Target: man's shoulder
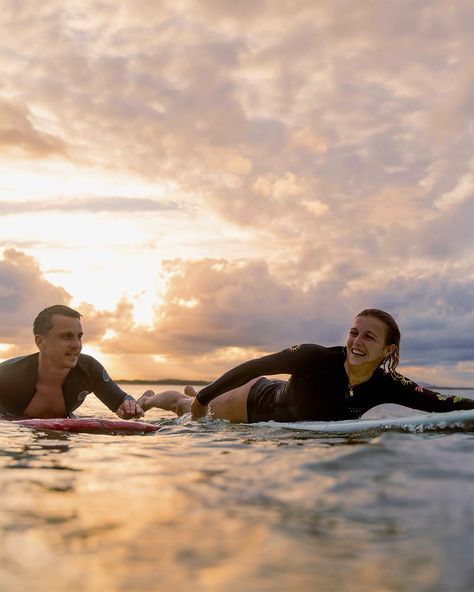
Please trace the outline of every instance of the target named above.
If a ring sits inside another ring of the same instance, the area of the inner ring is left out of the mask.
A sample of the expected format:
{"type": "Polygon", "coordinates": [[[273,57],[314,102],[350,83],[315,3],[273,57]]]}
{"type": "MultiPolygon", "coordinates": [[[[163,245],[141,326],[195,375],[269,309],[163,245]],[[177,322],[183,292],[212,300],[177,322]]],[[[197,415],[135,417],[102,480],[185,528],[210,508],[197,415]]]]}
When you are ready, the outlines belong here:
{"type": "Polygon", "coordinates": [[[38,354],[31,354],[17,357],[6,360],[0,364],[0,389],[4,396],[6,392],[16,396],[21,396],[32,389],[34,390],[37,378],[38,368],[38,354]]]}
{"type": "Polygon", "coordinates": [[[97,359],[90,355],[82,353],[80,353],[78,358],[77,367],[86,371],[89,371],[97,369],[102,369],[103,367],[97,359]]]}
{"type": "Polygon", "coordinates": [[[79,356],[78,361],[76,368],[78,368],[86,373],[95,379],[99,379],[104,382],[111,382],[111,378],[104,367],[97,359],[90,355],[81,353],[79,356]]]}
{"type": "Polygon", "coordinates": [[[88,354],[86,354],[80,353],[77,361],[78,365],[87,366],[102,366],[102,364],[92,356],[88,354]]]}
{"type": "Polygon", "coordinates": [[[5,360],[0,363],[0,370],[2,373],[6,373],[23,370],[29,367],[33,367],[37,366],[39,353],[34,353],[26,355],[19,356],[5,360]]]}
{"type": "Polygon", "coordinates": [[[96,359],[92,356],[84,353],[80,353],[78,359],[79,362],[84,363],[98,363],[96,359]]]}

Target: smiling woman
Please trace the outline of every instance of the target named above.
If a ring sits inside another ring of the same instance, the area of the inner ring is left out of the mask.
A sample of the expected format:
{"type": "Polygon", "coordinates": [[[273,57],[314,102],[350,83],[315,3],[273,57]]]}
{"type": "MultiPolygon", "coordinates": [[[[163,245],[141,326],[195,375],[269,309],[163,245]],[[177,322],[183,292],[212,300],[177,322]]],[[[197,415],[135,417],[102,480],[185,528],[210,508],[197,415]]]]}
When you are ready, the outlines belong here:
{"type": "Polygon", "coordinates": [[[349,379],[350,386],[364,382],[369,379],[375,368],[381,366],[388,369],[390,373],[394,374],[399,362],[400,334],[398,326],[391,315],[380,310],[366,309],[355,318],[347,340],[347,354],[345,366],[349,379]]]}
{"type": "Polygon", "coordinates": [[[229,371],[201,391],[193,399],[194,389],[187,387],[184,394],[174,391],[159,393],[147,392],[138,401],[144,410],[157,407],[173,411],[180,415],[190,410],[194,419],[206,415],[209,405],[211,416],[235,422],[255,422],[273,420],[284,422],[321,420],[330,421],[358,418],[370,408],[383,403],[395,403],[422,410],[438,412],[474,408],[474,400],[454,396],[445,397],[436,392],[421,387],[396,372],[399,356],[400,332],[397,324],[391,315],[378,309],[365,309],[356,316],[349,331],[346,347],[325,347],[313,344],[297,345],[278,353],[246,362],[229,371]],[[261,375],[291,374],[289,381],[269,380],[261,375]]]}

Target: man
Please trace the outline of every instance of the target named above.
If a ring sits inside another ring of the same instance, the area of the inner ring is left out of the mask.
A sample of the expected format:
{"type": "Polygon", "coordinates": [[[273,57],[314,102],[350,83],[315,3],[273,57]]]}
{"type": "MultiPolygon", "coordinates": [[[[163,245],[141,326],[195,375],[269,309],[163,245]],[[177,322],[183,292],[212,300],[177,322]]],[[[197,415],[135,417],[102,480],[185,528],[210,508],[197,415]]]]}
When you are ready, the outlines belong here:
{"type": "Polygon", "coordinates": [[[18,417],[43,418],[71,417],[73,413],[84,401],[88,393],[92,392],[110,409],[123,419],[143,417],[143,411],[133,398],[125,393],[116,383],[111,380],[103,366],[92,357],[81,353],[83,332],[80,320],[80,313],[64,305],[55,305],[42,310],[34,320],[33,330],[39,353],[32,354],[8,360],[0,364],[0,414],[18,417]]]}

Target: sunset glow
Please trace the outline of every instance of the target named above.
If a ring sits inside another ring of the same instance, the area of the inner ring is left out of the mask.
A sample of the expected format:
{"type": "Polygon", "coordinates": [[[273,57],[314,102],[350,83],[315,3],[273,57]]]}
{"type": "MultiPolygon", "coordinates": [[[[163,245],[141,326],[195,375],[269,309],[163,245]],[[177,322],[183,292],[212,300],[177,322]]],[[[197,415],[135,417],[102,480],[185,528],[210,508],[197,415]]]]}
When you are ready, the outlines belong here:
{"type": "Polygon", "coordinates": [[[420,381],[457,386],[474,384],[474,234],[474,117],[471,27],[473,8],[460,2],[392,3],[299,0],[270,3],[194,1],[172,2],[131,1],[45,2],[6,0],[1,11],[0,63],[3,74],[0,90],[0,357],[5,358],[35,350],[30,327],[38,310],[58,302],[80,309],[86,331],[84,351],[93,351],[116,378],[212,378],[240,361],[302,342],[341,345],[354,314],[370,305],[390,310],[402,329],[402,369],[420,381]]]}

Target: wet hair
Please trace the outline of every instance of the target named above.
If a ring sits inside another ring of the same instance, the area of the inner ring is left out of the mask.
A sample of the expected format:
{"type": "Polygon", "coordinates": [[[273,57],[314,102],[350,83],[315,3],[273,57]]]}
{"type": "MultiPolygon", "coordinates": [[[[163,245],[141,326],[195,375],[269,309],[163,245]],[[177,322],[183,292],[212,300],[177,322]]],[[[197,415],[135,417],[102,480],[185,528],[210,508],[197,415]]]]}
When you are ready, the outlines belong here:
{"type": "Polygon", "coordinates": [[[373,317],[378,319],[383,322],[386,328],[386,332],[385,345],[394,345],[395,347],[394,351],[384,359],[381,365],[385,371],[393,375],[397,374],[396,369],[399,363],[400,345],[400,338],[401,340],[400,330],[394,318],[388,313],[379,309],[365,309],[356,316],[359,317],[373,317]]]}
{"type": "Polygon", "coordinates": [[[50,331],[53,326],[53,321],[52,317],[55,315],[59,315],[74,318],[80,318],[82,315],[77,311],[65,305],[53,305],[41,311],[37,316],[33,324],[33,331],[34,335],[40,335],[45,336],[50,331]]]}

